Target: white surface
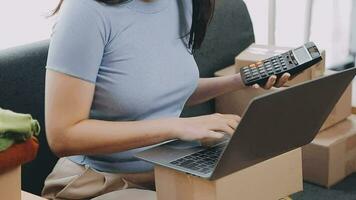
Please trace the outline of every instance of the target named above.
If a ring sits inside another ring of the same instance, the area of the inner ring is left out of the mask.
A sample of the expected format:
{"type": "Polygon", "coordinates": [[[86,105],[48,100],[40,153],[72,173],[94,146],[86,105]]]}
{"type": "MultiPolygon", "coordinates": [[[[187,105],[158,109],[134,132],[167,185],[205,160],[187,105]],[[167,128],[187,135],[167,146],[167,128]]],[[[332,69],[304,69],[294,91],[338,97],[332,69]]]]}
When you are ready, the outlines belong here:
{"type": "Polygon", "coordinates": [[[48,15],[50,10],[54,9],[58,1],[56,0],[38,0],[22,1],[0,0],[0,25],[1,29],[0,36],[0,49],[2,49],[10,47],[28,43],[49,38],[53,21],[53,19],[46,18],[48,15]]]}
{"type": "Polygon", "coordinates": [[[276,23],[276,0],[269,0],[268,13],[268,44],[271,45],[275,45],[276,23]]]}
{"type": "Polygon", "coordinates": [[[352,16],[351,27],[352,31],[351,42],[351,47],[350,49],[353,54],[356,54],[356,0],[353,0],[353,5],[352,16]]]}
{"type": "MultiPolygon", "coordinates": [[[[344,60],[349,54],[350,37],[351,2],[354,0],[314,0],[310,36],[310,40],[315,41],[319,47],[326,50],[326,65],[329,66],[344,60]]],[[[279,46],[295,47],[301,45],[305,39],[305,23],[307,16],[306,14],[307,2],[311,0],[277,0],[276,11],[276,44],[279,46]]],[[[268,44],[268,4],[269,0],[245,0],[246,3],[250,12],[254,27],[256,38],[256,43],[263,44],[268,44]]]]}
{"type": "Polygon", "coordinates": [[[306,4],[306,12],[305,21],[305,25],[304,30],[305,28],[304,35],[304,41],[305,43],[309,41],[310,40],[311,30],[312,15],[313,11],[314,0],[308,0],[306,4]]]}

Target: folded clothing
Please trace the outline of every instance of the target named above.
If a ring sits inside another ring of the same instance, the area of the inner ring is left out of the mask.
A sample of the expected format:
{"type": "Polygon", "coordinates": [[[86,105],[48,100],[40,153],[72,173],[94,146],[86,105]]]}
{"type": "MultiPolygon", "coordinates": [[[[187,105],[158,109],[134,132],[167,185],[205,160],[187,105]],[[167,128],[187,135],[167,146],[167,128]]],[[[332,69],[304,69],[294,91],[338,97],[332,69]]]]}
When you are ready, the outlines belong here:
{"type": "Polygon", "coordinates": [[[0,108],[0,152],[5,150],[9,148],[14,144],[18,142],[23,142],[29,139],[33,136],[38,136],[40,131],[40,127],[38,121],[33,119],[31,115],[27,114],[22,114],[13,112],[9,110],[5,110],[0,108]]]}
{"type": "Polygon", "coordinates": [[[32,138],[22,143],[18,143],[11,146],[11,147],[4,151],[0,152],[0,173],[4,172],[17,166],[19,166],[28,162],[34,160],[37,154],[39,146],[38,140],[36,138],[32,137],[32,138]]]}

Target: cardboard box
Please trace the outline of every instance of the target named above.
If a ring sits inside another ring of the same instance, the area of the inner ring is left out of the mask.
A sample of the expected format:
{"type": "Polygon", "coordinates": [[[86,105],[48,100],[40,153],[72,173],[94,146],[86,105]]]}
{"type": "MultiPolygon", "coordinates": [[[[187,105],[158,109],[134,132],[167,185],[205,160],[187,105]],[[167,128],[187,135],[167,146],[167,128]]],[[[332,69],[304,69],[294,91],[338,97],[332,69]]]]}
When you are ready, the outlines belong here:
{"type": "Polygon", "coordinates": [[[356,114],[356,95],[355,97],[356,93],[356,81],[353,81],[352,85],[353,83],[353,89],[352,96],[353,94],[352,103],[352,114],[356,114]]]}
{"type": "MultiPolygon", "coordinates": [[[[215,99],[215,104],[216,112],[226,114],[236,114],[241,116],[247,107],[250,101],[255,97],[259,96],[263,94],[269,93],[283,89],[273,88],[271,90],[257,89],[251,88],[247,88],[234,92],[230,93],[220,96],[215,99]]],[[[352,105],[351,100],[352,102],[352,84],[346,90],[343,95],[340,99],[327,119],[320,130],[321,131],[326,129],[345,119],[351,115],[352,105]]],[[[229,67],[224,69],[216,72],[214,75],[218,77],[231,75],[235,73],[234,66],[229,67]]],[[[330,74],[334,72],[328,70],[325,74],[330,74]]]]}
{"type": "MultiPolygon", "coordinates": [[[[235,63],[236,71],[239,72],[242,67],[255,63],[258,61],[266,59],[279,54],[284,53],[292,49],[288,47],[280,47],[265,45],[252,44],[235,58],[235,63]]],[[[325,68],[325,51],[321,50],[322,56],[324,60],[317,64],[312,67],[307,69],[291,81],[287,83],[287,86],[291,86],[308,80],[312,80],[314,78],[319,77],[324,74],[325,68]]]]}
{"type": "Polygon", "coordinates": [[[6,200],[21,200],[21,167],[18,167],[16,168],[3,173],[0,173],[0,193],[1,197],[0,198],[6,200]]]}
{"type": "Polygon", "coordinates": [[[333,126],[334,125],[344,120],[352,114],[352,84],[350,84],[350,85],[346,90],[335,106],[331,113],[327,119],[324,123],[320,131],[322,131],[333,126]]]}
{"type": "Polygon", "coordinates": [[[259,200],[264,199],[273,200],[277,200],[303,190],[301,155],[301,149],[299,148],[258,164],[237,172],[215,181],[210,181],[193,176],[170,169],[162,167],[155,167],[155,173],[157,194],[158,200],[234,200],[238,199],[249,200],[259,200]]]}
{"type": "Polygon", "coordinates": [[[327,187],[330,187],[342,180],[353,172],[356,172],[356,115],[352,115],[346,120],[320,133],[312,142],[312,143],[303,147],[303,175],[305,180],[317,184],[327,187]]]}

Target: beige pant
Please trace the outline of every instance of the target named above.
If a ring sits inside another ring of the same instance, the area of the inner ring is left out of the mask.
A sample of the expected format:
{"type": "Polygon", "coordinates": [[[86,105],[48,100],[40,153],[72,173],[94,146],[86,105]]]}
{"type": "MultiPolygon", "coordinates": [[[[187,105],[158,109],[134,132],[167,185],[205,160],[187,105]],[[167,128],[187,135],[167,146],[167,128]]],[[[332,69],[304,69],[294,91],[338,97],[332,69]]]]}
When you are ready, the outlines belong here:
{"type": "Polygon", "coordinates": [[[57,163],[52,172],[47,178],[42,192],[42,196],[48,199],[59,200],[67,200],[71,199],[80,200],[86,199],[101,200],[129,200],[133,199],[148,200],[156,200],[156,195],[154,191],[154,177],[153,172],[136,174],[116,174],[100,172],[94,170],[87,166],[82,166],[75,163],[66,158],[61,158],[57,163]]]}

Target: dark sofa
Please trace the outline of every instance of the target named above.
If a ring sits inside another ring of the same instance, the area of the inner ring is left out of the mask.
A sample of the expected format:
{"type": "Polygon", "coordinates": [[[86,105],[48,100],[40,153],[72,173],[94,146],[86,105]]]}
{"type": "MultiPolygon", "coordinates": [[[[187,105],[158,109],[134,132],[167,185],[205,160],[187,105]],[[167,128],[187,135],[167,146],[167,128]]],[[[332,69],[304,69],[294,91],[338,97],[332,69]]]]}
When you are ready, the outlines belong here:
{"type": "MultiPolygon", "coordinates": [[[[49,41],[44,41],[0,51],[0,107],[23,113],[30,113],[35,118],[39,120],[42,127],[40,135],[40,150],[36,160],[23,166],[22,183],[23,189],[36,194],[40,194],[45,179],[52,169],[57,159],[51,152],[46,141],[44,117],[44,96],[45,70],[49,41]]],[[[234,63],[234,57],[251,44],[254,40],[253,28],[247,8],[242,0],[217,0],[215,16],[210,26],[204,43],[201,49],[194,54],[199,67],[202,77],[209,77],[213,76],[214,72],[234,63]]],[[[214,113],[214,102],[209,102],[198,106],[189,108],[184,110],[183,116],[191,116],[214,113]]]]}

